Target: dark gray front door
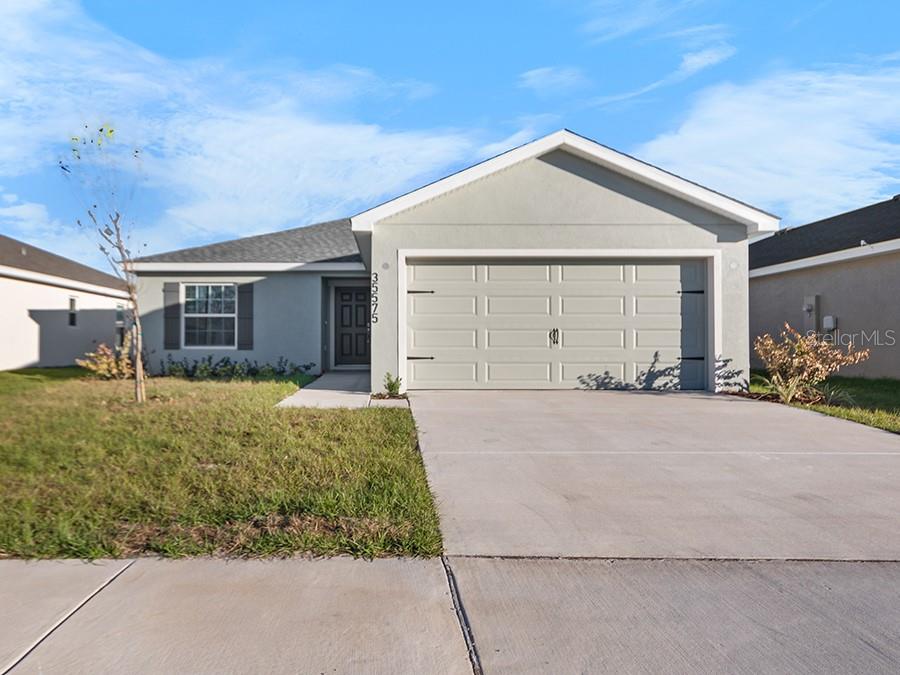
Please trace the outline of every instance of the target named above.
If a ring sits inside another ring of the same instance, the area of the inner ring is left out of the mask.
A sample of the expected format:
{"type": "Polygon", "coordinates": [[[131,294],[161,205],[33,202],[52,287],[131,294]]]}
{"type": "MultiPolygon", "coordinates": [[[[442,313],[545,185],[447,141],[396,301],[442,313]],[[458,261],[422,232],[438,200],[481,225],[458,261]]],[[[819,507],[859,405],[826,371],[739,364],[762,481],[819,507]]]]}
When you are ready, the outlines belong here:
{"type": "Polygon", "coordinates": [[[370,302],[369,289],[365,287],[335,287],[335,365],[364,365],[370,363],[369,334],[369,322],[370,302]]]}

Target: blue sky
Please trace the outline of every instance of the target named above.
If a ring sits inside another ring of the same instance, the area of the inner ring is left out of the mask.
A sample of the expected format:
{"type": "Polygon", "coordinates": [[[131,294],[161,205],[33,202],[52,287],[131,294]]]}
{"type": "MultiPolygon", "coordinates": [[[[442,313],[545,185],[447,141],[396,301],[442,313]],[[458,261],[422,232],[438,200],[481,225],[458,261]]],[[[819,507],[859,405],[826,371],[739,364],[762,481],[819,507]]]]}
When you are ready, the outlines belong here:
{"type": "Polygon", "coordinates": [[[890,2],[673,0],[413,3],[231,2],[4,0],[0,12],[0,232],[100,267],[102,260],[90,236],[73,226],[81,208],[55,166],[70,135],[85,123],[114,125],[120,143],[144,149],[138,197],[128,205],[137,240],[156,252],[351,215],[377,202],[563,126],[783,216],[786,224],[799,224],[900,193],[900,4],[890,2]]]}

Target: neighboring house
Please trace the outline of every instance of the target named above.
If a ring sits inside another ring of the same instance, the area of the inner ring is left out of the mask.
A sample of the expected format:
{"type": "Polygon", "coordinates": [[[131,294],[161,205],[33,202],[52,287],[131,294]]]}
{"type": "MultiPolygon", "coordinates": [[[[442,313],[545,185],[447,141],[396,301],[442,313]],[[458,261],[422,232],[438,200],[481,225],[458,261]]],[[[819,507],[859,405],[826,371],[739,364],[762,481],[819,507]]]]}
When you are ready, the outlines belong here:
{"type": "Polygon", "coordinates": [[[568,131],[560,131],[512,150],[347,219],[143,258],[137,264],[145,340],[153,368],[167,358],[225,357],[270,362],[279,357],[316,364],[316,369],[371,368],[372,389],[379,389],[386,371],[400,376],[408,389],[552,388],[636,386],[716,389],[717,360],[746,378],[748,366],[747,235],[778,229],[778,218],[568,131]]]}
{"type": "Polygon", "coordinates": [[[74,365],[75,359],[96,348],[99,343],[116,344],[118,332],[122,330],[127,296],[122,282],[113,276],[0,234],[0,370],[39,366],[44,367],[74,365]]]}
{"type": "Polygon", "coordinates": [[[828,335],[837,343],[845,345],[852,341],[857,347],[870,349],[870,358],[864,363],[841,372],[849,375],[900,378],[900,230],[900,199],[900,194],[889,200],[802,226],[787,229],[750,244],[750,340],[763,333],[778,334],[786,321],[802,332],[814,331],[828,335]]]}

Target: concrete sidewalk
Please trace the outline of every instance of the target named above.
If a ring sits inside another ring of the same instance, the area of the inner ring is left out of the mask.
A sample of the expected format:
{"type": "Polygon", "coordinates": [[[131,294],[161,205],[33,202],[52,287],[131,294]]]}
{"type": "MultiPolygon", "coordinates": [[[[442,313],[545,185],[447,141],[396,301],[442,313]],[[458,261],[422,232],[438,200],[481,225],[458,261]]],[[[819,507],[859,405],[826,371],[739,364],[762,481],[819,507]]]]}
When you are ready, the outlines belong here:
{"type": "Polygon", "coordinates": [[[310,384],[300,389],[277,404],[280,407],[354,408],[365,408],[369,406],[370,390],[370,371],[354,370],[352,371],[332,371],[325,373],[310,384]]]}
{"type": "Polygon", "coordinates": [[[1,673],[30,649],[13,673],[100,673],[349,672],[472,673],[468,655],[440,560],[389,559],[372,561],[334,558],[226,561],[209,559],[171,561],[151,559],[89,563],[70,561],[0,561],[1,673]]]}
{"type": "Polygon", "coordinates": [[[451,558],[484,673],[832,673],[900,673],[900,563],[721,561],[636,561],[451,558]]]}

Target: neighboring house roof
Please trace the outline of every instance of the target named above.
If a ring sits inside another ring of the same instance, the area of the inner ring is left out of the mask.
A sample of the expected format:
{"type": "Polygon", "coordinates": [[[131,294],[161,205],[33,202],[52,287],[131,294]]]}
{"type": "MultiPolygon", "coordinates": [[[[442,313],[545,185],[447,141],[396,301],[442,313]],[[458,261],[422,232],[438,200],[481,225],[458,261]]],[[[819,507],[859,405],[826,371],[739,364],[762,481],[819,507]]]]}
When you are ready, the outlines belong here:
{"type": "Polygon", "coordinates": [[[751,270],[851,249],[858,249],[863,246],[900,238],[900,194],[892,198],[872,205],[800,226],[781,230],[768,237],[752,243],[749,247],[749,266],[751,270]]]}
{"type": "Polygon", "coordinates": [[[749,232],[764,232],[778,230],[779,217],[603,145],[569,130],[563,129],[515,148],[358,214],[351,219],[354,232],[370,232],[374,223],[411,208],[520,162],[558,150],[566,151],[642,183],[745,225],[749,232]]]}
{"type": "Polygon", "coordinates": [[[169,262],[176,263],[291,263],[304,264],[313,263],[358,262],[362,260],[356,241],[351,231],[349,219],[340,219],[286,230],[137,258],[136,262],[143,263],[169,262]]]}
{"type": "Polygon", "coordinates": [[[0,234],[0,265],[36,273],[118,290],[125,290],[125,284],[119,278],[7,236],[0,234]]]}

